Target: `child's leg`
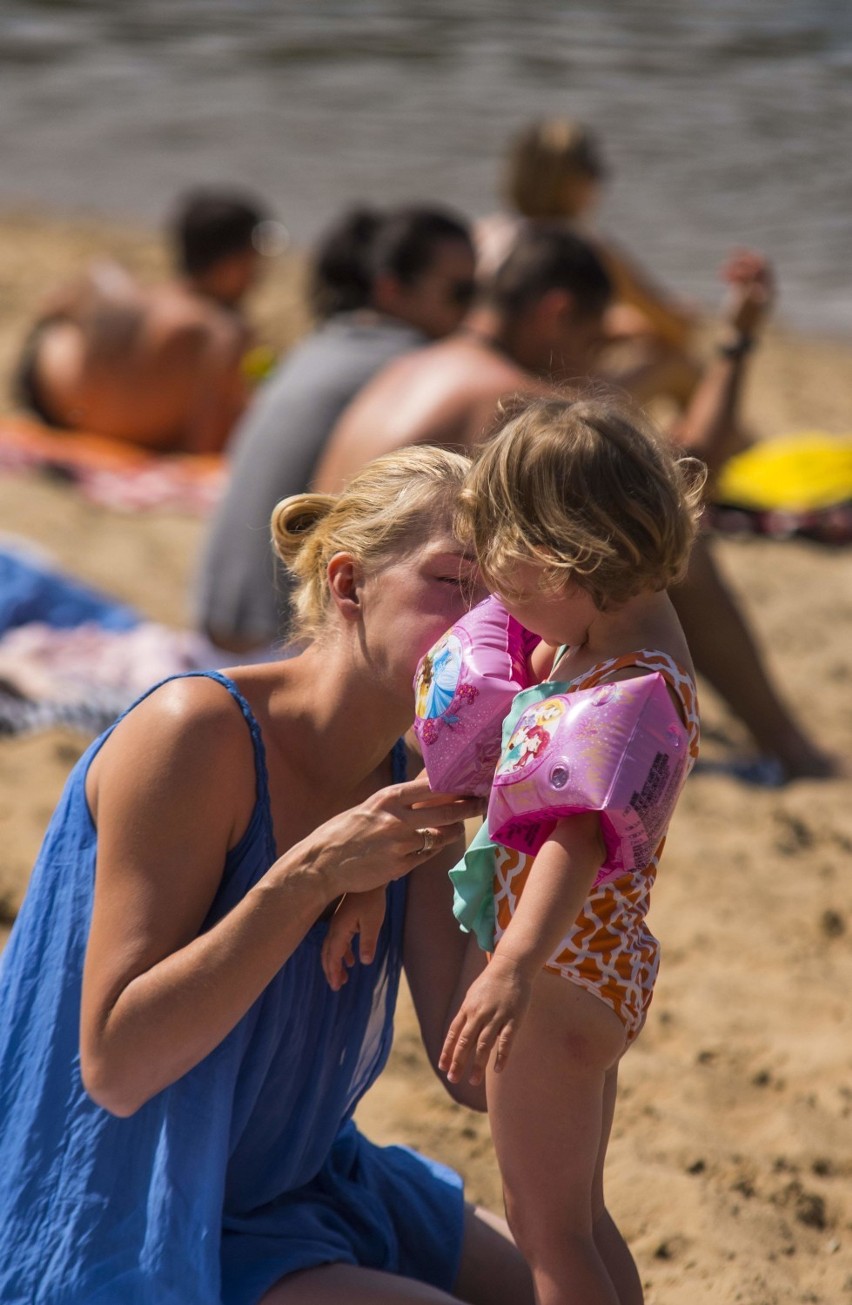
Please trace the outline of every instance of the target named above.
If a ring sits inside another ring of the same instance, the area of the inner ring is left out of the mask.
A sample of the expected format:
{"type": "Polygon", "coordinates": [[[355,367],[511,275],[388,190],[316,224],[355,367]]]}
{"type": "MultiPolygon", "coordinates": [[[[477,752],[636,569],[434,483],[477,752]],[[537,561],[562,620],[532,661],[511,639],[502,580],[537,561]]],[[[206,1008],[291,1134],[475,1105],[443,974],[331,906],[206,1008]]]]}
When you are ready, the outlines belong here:
{"type": "Polygon", "coordinates": [[[531,1266],[538,1305],[622,1305],[606,1261],[618,1262],[617,1246],[605,1221],[600,1176],[611,1117],[611,1103],[607,1077],[625,1047],[625,1030],[615,1014],[600,1000],[562,977],[543,972],[536,980],[531,1005],[518,1033],[506,1066],[499,1074],[489,1071],[487,1090],[492,1133],[503,1180],[507,1215],[515,1240],[531,1266]]]}
{"type": "Polygon", "coordinates": [[[618,1064],[607,1071],[604,1085],[603,1128],[592,1193],[593,1234],[596,1246],[616,1290],[619,1305],[643,1305],[644,1295],[637,1266],[625,1241],[605,1206],[603,1181],[606,1153],[616,1102],[618,1064]]]}

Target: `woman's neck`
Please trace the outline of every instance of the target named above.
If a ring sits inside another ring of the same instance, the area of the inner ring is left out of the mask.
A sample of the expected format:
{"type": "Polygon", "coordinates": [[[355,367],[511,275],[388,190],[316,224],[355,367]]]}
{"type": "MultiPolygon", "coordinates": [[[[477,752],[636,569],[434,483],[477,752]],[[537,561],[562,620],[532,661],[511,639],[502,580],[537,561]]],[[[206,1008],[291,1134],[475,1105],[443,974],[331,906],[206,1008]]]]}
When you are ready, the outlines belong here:
{"type": "Polygon", "coordinates": [[[457,335],[474,341],[489,350],[506,357],[511,357],[508,345],[506,324],[500,314],[487,307],[481,307],[471,311],[457,330],[457,335]]]}
{"type": "Polygon", "coordinates": [[[269,693],[269,718],[276,739],[281,739],[287,754],[298,756],[300,775],[306,783],[335,787],[341,791],[354,791],[382,765],[395,741],[407,730],[413,717],[413,701],[408,705],[395,701],[360,668],[355,655],[344,642],[327,645],[311,643],[300,655],[276,667],[278,673],[269,693]]]}

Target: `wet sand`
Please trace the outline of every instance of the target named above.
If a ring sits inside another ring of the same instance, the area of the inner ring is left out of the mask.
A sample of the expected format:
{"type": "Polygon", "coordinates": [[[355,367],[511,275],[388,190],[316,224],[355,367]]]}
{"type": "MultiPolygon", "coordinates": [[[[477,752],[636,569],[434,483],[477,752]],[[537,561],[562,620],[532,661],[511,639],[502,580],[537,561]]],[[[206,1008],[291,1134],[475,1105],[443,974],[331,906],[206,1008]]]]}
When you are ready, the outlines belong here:
{"type": "MultiPolygon", "coordinates": [[[[852,1093],[849,1000],[852,984],[852,894],[848,883],[852,841],[852,781],[801,782],[779,791],[750,789],[723,774],[695,774],[678,810],[656,889],[650,924],[663,943],[663,968],[647,1028],[625,1061],[608,1171],[609,1202],[639,1261],[650,1305],[793,1305],[852,1301],[852,1093]]],[[[777,679],[826,747],[849,757],[852,726],[852,551],[753,539],[724,539],[714,548],[742,600],[777,679]]],[[[139,606],[151,618],[182,626],[189,621],[188,595],[204,524],[173,513],[129,516],[86,504],[67,487],[37,477],[0,475],[0,524],[47,547],[66,569],[139,606]]],[[[453,1106],[425,1063],[409,1004],[402,1000],[392,1063],[359,1111],[362,1124],[376,1140],[414,1144],[463,1170],[471,1196],[499,1210],[499,1185],[485,1119],[453,1106]]],[[[21,214],[0,219],[0,406],[8,409],[8,373],[37,297],[95,253],[108,248],[147,278],[163,273],[163,253],[147,233],[21,214]]],[[[778,327],[754,361],[746,404],[751,423],[763,437],[806,428],[852,432],[852,342],[795,338],[778,327]]],[[[0,911],[7,922],[19,904],[40,838],[69,768],[85,745],[74,733],[54,731],[0,742],[0,911]]],[[[252,310],[263,340],[285,349],[304,327],[297,258],[277,264],[252,310]]],[[[748,746],[740,728],[706,688],[702,695],[705,757],[720,759],[748,746]]]]}

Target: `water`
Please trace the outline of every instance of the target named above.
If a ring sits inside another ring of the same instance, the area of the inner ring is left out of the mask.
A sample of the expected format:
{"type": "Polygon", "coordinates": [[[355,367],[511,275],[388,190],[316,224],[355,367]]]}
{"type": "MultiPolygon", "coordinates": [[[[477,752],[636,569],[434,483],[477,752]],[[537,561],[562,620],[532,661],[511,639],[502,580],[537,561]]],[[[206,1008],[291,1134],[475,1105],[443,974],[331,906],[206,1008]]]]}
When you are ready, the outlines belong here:
{"type": "Polygon", "coordinates": [[[439,199],[474,215],[494,209],[500,158],[508,135],[532,116],[560,114],[584,119],[600,131],[612,173],[600,222],[667,284],[700,302],[716,302],[715,269],[732,244],[754,244],[777,259],[782,289],[780,314],[799,329],[852,334],[852,8],[846,0],[601,0],[589,4],[550,0],[179,0],[4,0],[0,21],[0,102],[4,131],[0,207],[24,202],[157,223],[178,191],[199,181],[236,181],[268,197],[298,243],[306,243],[349,200],[439,199]]]}

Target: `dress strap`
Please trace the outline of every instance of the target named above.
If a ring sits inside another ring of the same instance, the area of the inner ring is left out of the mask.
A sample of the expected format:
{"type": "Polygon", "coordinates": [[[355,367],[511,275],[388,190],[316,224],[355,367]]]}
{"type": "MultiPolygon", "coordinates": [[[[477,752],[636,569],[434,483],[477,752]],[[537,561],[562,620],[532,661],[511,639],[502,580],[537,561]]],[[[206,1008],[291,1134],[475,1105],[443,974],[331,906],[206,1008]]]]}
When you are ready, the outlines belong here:
{"type": "Polygon", "coordinates": [[[231,678],[216,670],[187,672],[188,676],[210,678],[216,680],[226,688],[238,705],[249,728],[254,750],[257,785],[257,799],[266,811],[270,811],[268,770],[264,743],[260,726],[253,713],[248,701],[231,678]]]}
{"type": "Polygon", "coordinates": [[[395,743],[392,748],[391,757],[392,779],[394,783],[403,783],[408,779],[407,748],[405,739],[401,737],[395,743]]]}
{"type": "Polygon", "coordinates": [[[270,813],[268,772],[265,749],[260,728],[248,702],[233,680],[218,670],[206,669],[180,672],[166,677],[154,683],[120,714],[109,728],[95,744],[99,747],[125,716],[160,687],[174,680],[188,678],[208,678],[217,681],[228,691],[239,707],[248,726],[252,740],[255,762],[257,799],[263,810],[270,813]]]}

